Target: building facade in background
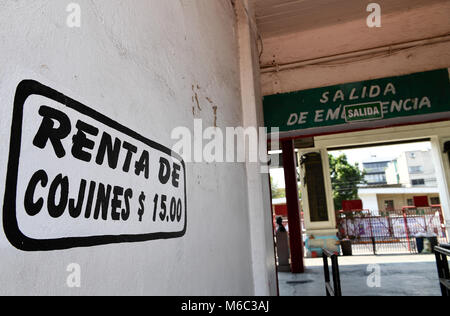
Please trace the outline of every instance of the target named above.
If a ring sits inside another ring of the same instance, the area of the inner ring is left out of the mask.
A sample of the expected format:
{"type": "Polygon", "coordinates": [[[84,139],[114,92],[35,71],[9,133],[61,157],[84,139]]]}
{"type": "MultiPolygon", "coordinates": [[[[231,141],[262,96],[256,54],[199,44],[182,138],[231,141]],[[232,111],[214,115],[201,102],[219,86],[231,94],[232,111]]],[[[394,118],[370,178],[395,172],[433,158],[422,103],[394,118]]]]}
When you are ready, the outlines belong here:
{"type": "Polygon", "coordinates": [[[434,166],[432,162],[432,157],[430,149],[425,151],[409,151],[403,153],[393,161],[390,162],[385,172],[387,181],[387,184],[400,184],[406,187],[437,187],[437,179],[434,166]]]}
{"type": "Polygon", "coordinates": [[[427,197],[429,205],[439,205],[440,201],[439,192],[437,184],[437,178],[432,161],[432,155],[430,150],[407,151],[391,161],[382,160],[372,161],[363,163],[367,184],[361,186],[359,190],[359,195],[363,202],[364,208],[376,212],[386,210],[397,210],[407,206],[414,206],[414,197],[421,196],[427,197]]]}
{"type": "Polygon", "coordinates": [[[374,158],[373,161],[369,161],[363,162],[363,167],[365,174],[365,180],[368,185],[382,185],[387,184],[386,174],[386,170],[391,160],[381,159],[381,160],[374,158]]]}

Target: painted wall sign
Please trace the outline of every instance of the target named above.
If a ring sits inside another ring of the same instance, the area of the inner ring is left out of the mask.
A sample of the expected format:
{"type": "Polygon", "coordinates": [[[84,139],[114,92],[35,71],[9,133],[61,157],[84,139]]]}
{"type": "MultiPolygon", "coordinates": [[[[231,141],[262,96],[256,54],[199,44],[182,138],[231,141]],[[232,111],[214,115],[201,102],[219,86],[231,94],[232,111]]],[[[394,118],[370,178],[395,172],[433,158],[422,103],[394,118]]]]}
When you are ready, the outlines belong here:
{"type": "Polygon", "coordinates": [[[26,251],[45,251],[128,242],[139,242],[160,239],[178,238],[184,236],[187,226],[186,183],[185,165],[181,157],[159,144],[149,140],[88,107],[35,81],[20,82],[15,98],[9,161],[3,212],[3,226],[8,239],[16,248],[26,251]]]}
{"type": "Polygon", "coordinates": [[[450,119],[450,91],[449,74],[447,69],[443,69],[404,76],[339,85],[335,86],[268,96],[264,97],[264,110],[266,127],[279,127],[284,136],[306,136],[392,126],[396,125],[427,122],[450,119]]]}

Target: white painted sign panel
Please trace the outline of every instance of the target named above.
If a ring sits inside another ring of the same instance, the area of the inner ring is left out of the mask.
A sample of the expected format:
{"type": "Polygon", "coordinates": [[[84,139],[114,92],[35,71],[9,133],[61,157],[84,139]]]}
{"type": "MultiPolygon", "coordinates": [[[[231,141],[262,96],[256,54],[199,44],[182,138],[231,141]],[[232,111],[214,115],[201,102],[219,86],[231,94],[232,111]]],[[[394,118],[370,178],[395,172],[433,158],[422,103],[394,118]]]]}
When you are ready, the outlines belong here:
{"type": "Polygon", "coordinates": [[[140,242],[158,239],[178,238],[184,236],[187,226],[186,183],[185,165],[182,159],[169,149],[136,133],[129,128],[58,92],[35,81],[27,80],[19,84],[15,98],[7,181],[3,211],[3,224],[8,239],[16,248],[26,251],[44,251],[129,242],[140,242]]]}

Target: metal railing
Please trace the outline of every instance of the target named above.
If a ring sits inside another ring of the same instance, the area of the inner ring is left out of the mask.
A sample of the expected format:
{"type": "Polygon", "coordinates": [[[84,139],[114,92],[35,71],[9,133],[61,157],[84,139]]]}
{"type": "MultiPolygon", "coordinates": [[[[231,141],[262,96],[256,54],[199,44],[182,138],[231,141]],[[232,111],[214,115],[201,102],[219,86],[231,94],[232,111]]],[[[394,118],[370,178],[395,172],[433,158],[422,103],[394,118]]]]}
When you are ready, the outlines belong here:
{"type": "Polygon", "coordinates": [[[325,278],[326,296],[332,296],[341,297],[342,295],[340,276],[338,260],[338,256],[337,254],[326,249],[323,249],[324,273],[325,278]],[[332,268],[333,286],[331,283],[330,272],[329,268],[328,259],[331,259],[332,264],[332,268]]]}
{"type": "Polygon", "coordinates": [[[447,258],[450,254],[450,245],[440,245],[439,247],[435,247],[435,251],[436,259],[437,266],[442,296],[446,297],[450,297],[450,279],[449,264],[447,258]]]}
{"type": "Polygon", "coordinates": [[[369,210],[351,211],[342,211],[337,215],[337,220],[340,237],[343,239],[351,239],[353,254],[375,254],[411,253],[432,252],[428,249],[419,249],[420,240],[421,236],[428,236],[429,241],[433,243],[432,247],[438,244],[444,244],[448,242],[446,236],[444,220],[441,207],[438,205],[434,206],[420,208],[414,207],[405,207],[400,210],[381,210],[377,212],[373,212],[369,210]]]}

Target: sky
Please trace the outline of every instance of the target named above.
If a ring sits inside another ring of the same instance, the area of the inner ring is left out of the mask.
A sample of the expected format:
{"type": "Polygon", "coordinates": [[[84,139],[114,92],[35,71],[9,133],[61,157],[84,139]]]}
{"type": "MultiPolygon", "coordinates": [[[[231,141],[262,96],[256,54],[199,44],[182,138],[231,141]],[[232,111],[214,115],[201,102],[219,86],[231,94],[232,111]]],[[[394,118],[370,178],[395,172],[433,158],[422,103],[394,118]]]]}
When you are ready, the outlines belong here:
{"type": "MultiPolygon", "coordinates": [[[[402,152],[421,150],[431,150],[431,143],[427,142],[423,142],[421,143],[415,143],[396,145],[385,146],[355,149],[341,151],[329,152],[334,156],[338,156],[342,154],[346,154],[349,162],[353,164],[359,163],[361,169],[362,167],[362,162],[369,161],[374,159],[379,160],[393,160],[400,156],[402,152]]],[[[271,174],[272,178],[277,186],[280,188],[285,188],[284,177],[284,173],[283,169],[272,169],[271,174]]]]}

